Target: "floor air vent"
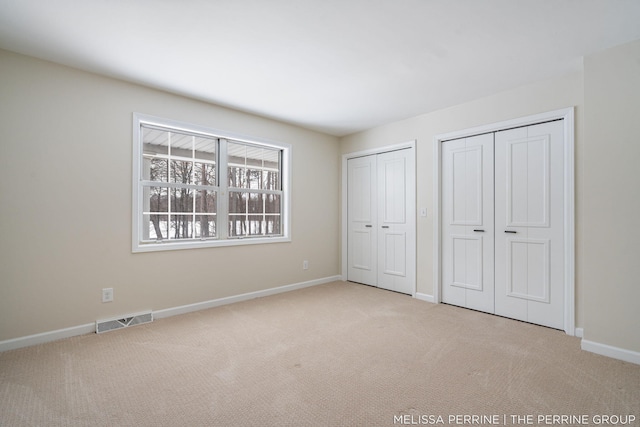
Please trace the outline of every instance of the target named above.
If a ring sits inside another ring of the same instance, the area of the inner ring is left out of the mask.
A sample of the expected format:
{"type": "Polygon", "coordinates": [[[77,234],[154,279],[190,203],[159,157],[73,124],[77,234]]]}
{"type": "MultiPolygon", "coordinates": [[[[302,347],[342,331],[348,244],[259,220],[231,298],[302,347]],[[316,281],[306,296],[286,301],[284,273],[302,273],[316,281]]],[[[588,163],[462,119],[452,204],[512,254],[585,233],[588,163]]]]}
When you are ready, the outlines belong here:
{"type": "Polygon", "coordinates": [[[96,321],[96,333],[101,333],[123,328],[139,324],[148,323],[153,321],[153,315],[151,311],[146,313],[135,314],[124,318],[96,321]]]}

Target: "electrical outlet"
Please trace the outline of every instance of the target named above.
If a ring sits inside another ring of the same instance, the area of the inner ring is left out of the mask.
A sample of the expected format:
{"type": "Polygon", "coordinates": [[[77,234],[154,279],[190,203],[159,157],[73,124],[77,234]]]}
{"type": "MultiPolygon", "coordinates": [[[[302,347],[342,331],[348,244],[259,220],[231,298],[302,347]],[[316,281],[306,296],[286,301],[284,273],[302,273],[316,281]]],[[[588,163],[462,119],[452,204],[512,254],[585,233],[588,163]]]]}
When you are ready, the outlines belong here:
{"type": "Polygon", "coordinates": [[[103,288],[102,291],[102,302],[104,303],[108,302],[112,302],[114,298],[114,293],[113,288],[103,288]]]}
{"type": "Polygon", "coordinates": [[[308,260],[304,260],[303,263],[303,270],[308,270],[309,268],[309,264],[308,260]]]}

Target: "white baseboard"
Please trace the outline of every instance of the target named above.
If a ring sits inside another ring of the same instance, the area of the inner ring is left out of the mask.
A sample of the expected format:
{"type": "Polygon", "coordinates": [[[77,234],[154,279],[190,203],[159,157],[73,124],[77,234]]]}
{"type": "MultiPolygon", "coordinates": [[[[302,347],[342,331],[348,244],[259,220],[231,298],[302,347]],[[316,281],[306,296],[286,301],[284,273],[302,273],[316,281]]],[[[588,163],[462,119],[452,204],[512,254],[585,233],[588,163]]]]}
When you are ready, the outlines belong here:
{"type": "Polygon", "coordinates": [[[414,298],[424,301],[432,303],[434,303],[435,300],[433,296],[431,295],[416,292],[414,298]]]}
{"type": "Polygon", "coordinates": [[[52,331],[1,341],[0,342],[0,352],[16,349],[58,340],[71,337],[95,332],[96,328],[95,321],[93,323],[52,331]]]}
{"type": "Polygon", "coordinates": [[[154,318],[158,319],[191,312],[215,307],[267,296],[299,289],[340,280],[342,276],[333,276],[325,278],[289,285],[258,291],[197,303],[176,307],[155,311],[153,312],[154,318]]]}
{"type": "MultiPolygon", "coordinates": [[[[341,280],[341,276],[338,275],[329,277],[253,292],[188,305],[165,309],[157,311],[153,311],[153,318],[163,318],[209,308],[276,294],[341,280]]],[[[95,333],[96,329],[96,322],[91,323],[17,338],[0,341],[0,352],[21,348],[85,334],[95,333]]]]}
{"type": "Polygon", "coordinates": [[[581,344],[582,350],[613,358],[640,365],[640,352],[637,352],[620,348],[582,339],[581,344]]]}
{"type": "Polygon", "coordinates": [[[574,335],[574,336],[579,338],[583,338],[584,334],[584,329],[582,328],[575,328],[574,335]]]}

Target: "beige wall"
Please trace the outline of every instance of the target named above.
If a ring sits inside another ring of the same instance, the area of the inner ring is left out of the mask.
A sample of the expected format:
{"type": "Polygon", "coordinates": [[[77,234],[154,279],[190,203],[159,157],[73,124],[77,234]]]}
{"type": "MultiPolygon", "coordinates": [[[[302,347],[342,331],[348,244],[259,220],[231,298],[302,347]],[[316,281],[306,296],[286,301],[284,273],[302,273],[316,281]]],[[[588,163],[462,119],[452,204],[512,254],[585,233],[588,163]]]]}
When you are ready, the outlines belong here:
{"type": "MultiPolygon", "coordinates": [[[[576,210],[580,212],[582,192],[580,160],[583,147],[582,127],[583,97],[583,76],[581,72],[560,78],[541,82],[474,101],[348,136],[341,139],[341,150],[342,154],[413,140],[417,141],[416,159],[417,165],[417,208],[427,207],[428,217],[417,216],[417,292],[432,295],[434,291],[433,270],[433,248],[434,244],[433,223],[433,139],[436,135],[568,107],[575,106],[576,142],[576,167],[577,171],[576,196],[577,201],[576,210]]],[[[583,291],[579,280],[580,272],[577,272],[576,300],[577,326],[582,326],[583,291]]],[[[578,213],[576,220],[579,227],[581,217],[578,213]]],[[[579,245],[580,235],[576,239],[579,245]]]]}
{"type": "Polygon", "coordinates": [[[583,287],[585,291],[585,339],[591,341],[640,352],[640,232],[638,221],[640,212],[640,40],[585,57],[585,102],[584,197],[581,234],[583,252],[580,261],[583,287]]]}
{"type": "Polygon", "coordinates": [[[337,138],[143,87],[60,66],[0,50],[0,341],[90,323],[96,320],[149,309],[158,310],[337,275],[339,271],[338,247],[339,157],[337,138]],[[139,112],[292,144],[293,150],[292,243],[286,243],[131,254],[131,236],[132,112],[139,112]],[[101,304],[102,287],[114,287],[115,299],[113,303],[101,304]],[[310,270],[302,271],[302,259],[310,260],[310,270]]]}

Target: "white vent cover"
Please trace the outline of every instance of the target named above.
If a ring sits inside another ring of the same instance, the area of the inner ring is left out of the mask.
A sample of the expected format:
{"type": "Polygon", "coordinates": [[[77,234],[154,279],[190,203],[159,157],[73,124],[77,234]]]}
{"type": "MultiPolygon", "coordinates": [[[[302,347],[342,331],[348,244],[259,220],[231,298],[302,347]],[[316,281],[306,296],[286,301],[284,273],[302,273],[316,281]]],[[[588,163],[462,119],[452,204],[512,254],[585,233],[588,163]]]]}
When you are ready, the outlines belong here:
{"type": "Polygon", "coordinates": [[[131,314],[126,317],[104,320],[96,321],[96,333],[100,333],[127,327],[139,324],[148,323],[153,321],[153,316],[152,312],[147,312],[145,313],[131,314]]]}

